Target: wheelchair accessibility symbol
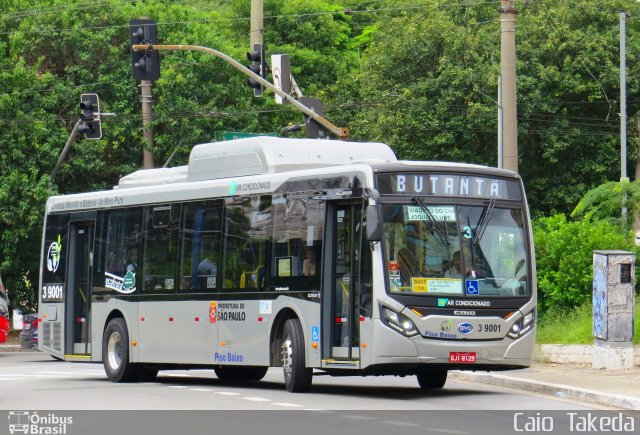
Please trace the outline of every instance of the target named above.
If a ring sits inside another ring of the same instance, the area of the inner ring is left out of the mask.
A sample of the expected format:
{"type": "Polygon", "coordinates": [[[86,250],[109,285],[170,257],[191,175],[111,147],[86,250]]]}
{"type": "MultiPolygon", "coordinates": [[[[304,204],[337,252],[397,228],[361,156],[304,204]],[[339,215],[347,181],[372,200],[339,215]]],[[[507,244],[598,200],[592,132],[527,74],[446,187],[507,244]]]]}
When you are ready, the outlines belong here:
{"type": "Polygon", "coordinates": [[[466,280],[465,285],[466,295],[479,295],[479,285],[477,280],[466,280]]]}
{"type": "Polygon", "coordinates": [[[320,339],[320,331],[318,326],[312,326],[311,337],[311,341],[316,342],[318,342],[320,339]]]}

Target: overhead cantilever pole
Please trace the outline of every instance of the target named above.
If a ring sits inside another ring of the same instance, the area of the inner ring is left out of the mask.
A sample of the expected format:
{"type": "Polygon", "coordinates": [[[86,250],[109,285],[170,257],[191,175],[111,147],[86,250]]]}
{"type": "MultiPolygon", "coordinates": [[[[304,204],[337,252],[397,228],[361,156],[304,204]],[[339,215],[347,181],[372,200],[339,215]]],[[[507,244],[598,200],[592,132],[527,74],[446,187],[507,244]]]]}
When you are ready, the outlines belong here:
{"type": "Polygon", "coordinates": [[[328,120],[302,104],[297,100],[286,93],[277,88],[269,82],[251,71],[244,65],[227,55],[219,51],[206,47],[191,45],[162,45],[140,44],[131,46],[135,50],[148,50],[171,51],[198,51],[211,54],[225,61],[247,76],[263,85],[265,88],[269,89],[289,102],[296,108],[339,137],[343,139],[349,137],[349,129],[337,127],[328,120]]]}

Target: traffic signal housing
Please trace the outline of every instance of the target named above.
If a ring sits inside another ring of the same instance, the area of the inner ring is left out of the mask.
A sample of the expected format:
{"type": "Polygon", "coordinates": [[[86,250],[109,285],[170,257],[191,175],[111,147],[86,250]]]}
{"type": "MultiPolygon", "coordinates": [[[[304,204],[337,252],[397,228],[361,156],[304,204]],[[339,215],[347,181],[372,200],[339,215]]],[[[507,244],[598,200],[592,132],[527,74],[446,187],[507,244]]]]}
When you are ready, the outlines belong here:
{"type": "Polygon", "coordinates": [[[130,21],[131,40],[132,70],[134,78],[138,81],[147,80],[153,82],[157,81],[160,76],[160,58],[159,51],[151,49],[137,50],[133,48],[133,45],[158,45],[157,24],[155,21],[146,19],[134,19],[130,21]]]}
{"type": "MultiPolygon", "coordinates": [[[[329,131],[322,125],[308,115],[304,114],[305,123],[306,125],[307,137],[319,139],[324,139],[329,137],[329,131]]],[[[318,115],[323,116],[323,105],[322,101],[316,98],[306,97],[300,97],[300,103],[311,109],[318,115]]]]}
{"type": "MultiPolygon", "coordinates": [[[[252,51],[247,52],[247,59],[253,62],[248,66],[249,70],[258,75],[265,80],[267,76],[267,67],[265,57],[265,49],[263,45],[259,43],[255,43],[252,51]]],[[[248,78],[247,82],[250,87],[254,88],[254,96],[262,96],[265,87],[260,83],[252,78],[248,78]]]]}
{"type": "Polygon", "coordinates": [[[80,102],[80,108],[82,112],[81,119],[82,123],[78,126],[79,131],[83,133],[85,138],[96,140],[102,138],[101,125],[101,117],[99,105],[99,96],[95,93],[87,93],[81,95],[80,102]]]}

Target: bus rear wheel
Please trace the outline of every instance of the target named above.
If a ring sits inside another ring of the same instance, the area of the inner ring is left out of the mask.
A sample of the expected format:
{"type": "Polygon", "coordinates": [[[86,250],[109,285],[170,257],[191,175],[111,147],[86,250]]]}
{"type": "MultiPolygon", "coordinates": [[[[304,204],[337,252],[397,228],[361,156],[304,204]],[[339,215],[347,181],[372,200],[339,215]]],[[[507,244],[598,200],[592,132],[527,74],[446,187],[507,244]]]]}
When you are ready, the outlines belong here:
{"type": "Polygon", "coordinates": [[[448,371],[445,369],[421,369],[417,374],[417,379],[419,386],[423,389],[438,389],[443,388],[446,382],[447,378],[448,371]]]}
{"type": "Polygon", "coordinates": [[[267,372],[268,367],[254,366],[220,366],[213,369],[215,370],[216,375],[221,382],[226,383],[249,382],[255,382],[263,379],[267,372]]]}
{"type": "Polygon", "coordinates": [[[126,324],[123,318],[114,318],[108,323],[104,333],[102,350],[103,354],[103,363],[105,371],[109,380],[113,382],[134,382],[138,380],[140,375],[140,366],[133,364],[129,361],[129,338],[126,324]]]}
{"type": "Polygon", "coordinates": [[[307,392],[311,388],[313,372],[311,368],[306,368],[305,355],[304,336],[302,328],[298,319],[290,319],[285,322],[282,343],[281,356],[286,388],[290,392],[307,392]]]}

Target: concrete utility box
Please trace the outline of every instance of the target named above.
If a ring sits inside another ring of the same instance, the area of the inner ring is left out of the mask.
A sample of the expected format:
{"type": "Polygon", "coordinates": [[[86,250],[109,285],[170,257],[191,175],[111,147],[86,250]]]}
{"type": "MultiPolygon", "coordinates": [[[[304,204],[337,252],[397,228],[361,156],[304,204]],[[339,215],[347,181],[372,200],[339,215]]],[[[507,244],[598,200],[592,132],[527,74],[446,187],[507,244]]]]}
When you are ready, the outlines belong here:
{"type": "Polygon", "coordinates": [[[635,267],[635,254],[624,251],[594,251],[593,258],[593,334],[595,338],[593,357],[593,368],[621,369],[619,368],[632,369],[634,361],[633,348],[634,311],[635,267]]]}

